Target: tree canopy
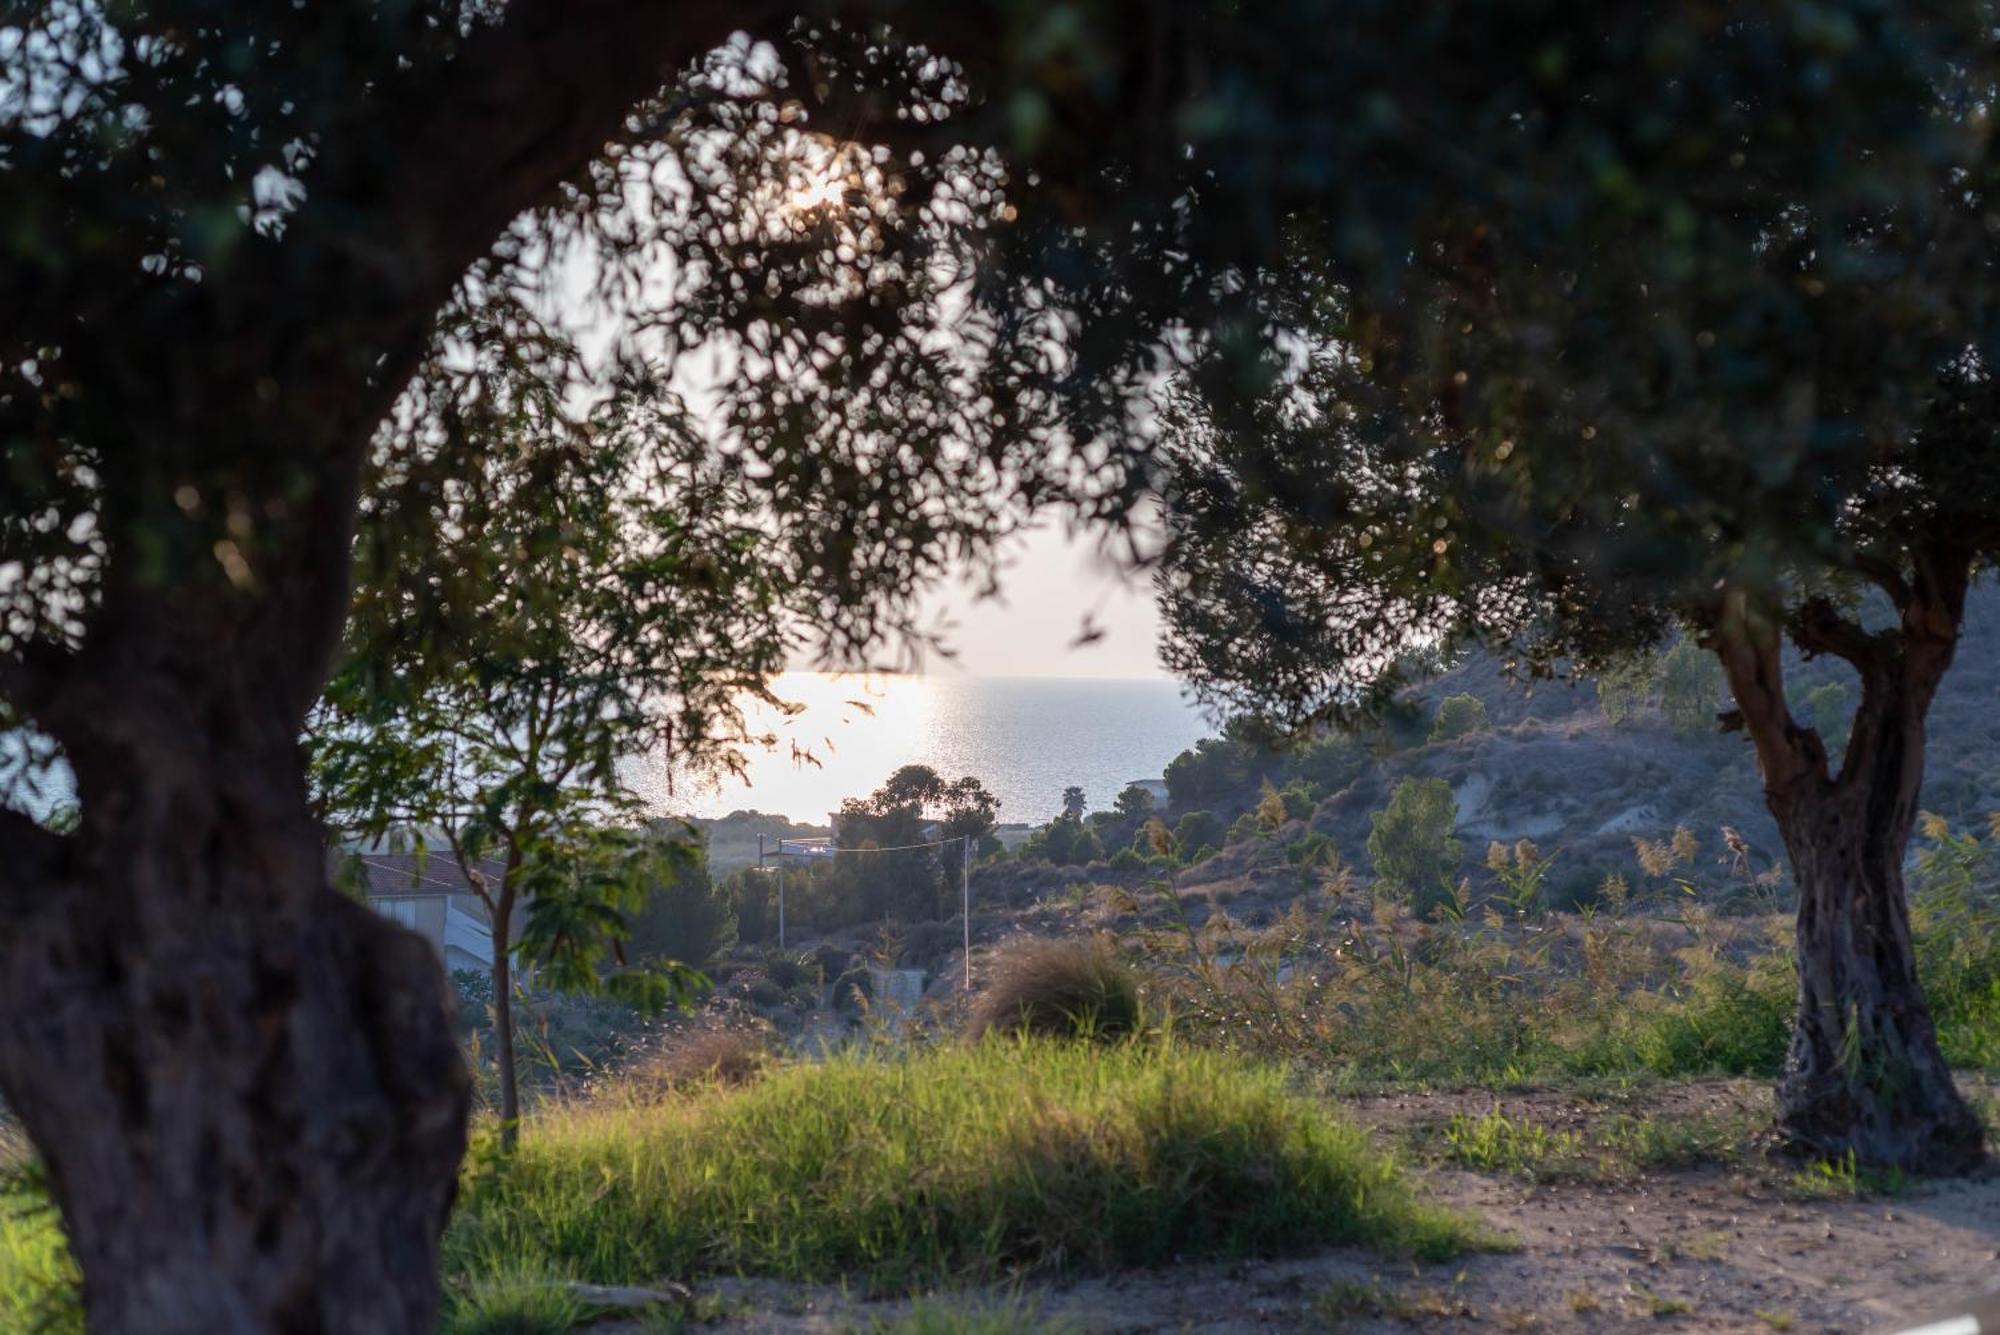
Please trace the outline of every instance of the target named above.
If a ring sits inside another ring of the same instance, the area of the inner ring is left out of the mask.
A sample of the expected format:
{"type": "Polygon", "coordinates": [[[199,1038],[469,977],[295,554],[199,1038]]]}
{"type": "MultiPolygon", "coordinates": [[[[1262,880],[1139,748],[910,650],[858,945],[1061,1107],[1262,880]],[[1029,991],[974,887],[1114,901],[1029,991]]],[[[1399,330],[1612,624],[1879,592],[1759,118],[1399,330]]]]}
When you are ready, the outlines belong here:
{"type": "MultiPolygon", "coordinates": [[[[1950,1083],[1914,980],[1900,872],[1922,769],[1924,713],[1955,645],[1969,580],[2000,548],[2000,453],[1993,448],[1992,160],[1987,123],[1995,55],[1979,6],[1835,7],[1778,4],[1637,18],[1628,11],[1555,38],[1477,85],[1444,84],[1420,119],[1462,152],[1459,197],[1438,204],[1392,286],[1355,260],[1339,195],[1287,215],[1285,261],[1243,277],[1259,332],[1232,367],[1196,358],[1164,397],[1173,542],[1161,581],[1169,602],[1169,660],[1215,702],[1299,722],[1354,710],[1396,688],[1407,645],[1491,644],[1526,677],[1600,666],[1685,633],[1665,694],[1676,726],[1694,727],[1724,677],[1757,756],[1799,886],[1800,1010],[1782,1106],[1797,1144],[1910,1167],[1960,1164],[1980,1154],[1978,1129],[1950,1083]],[[1864,686],[1838,769],[1820,733],[1792,716],[1783,690],[1783,641],[1849,661],[1864,686]],[[1869,620],[1863,589],[1890,610],[1869,620]]],[[[1464,29],[1517,52],[1519,40],[1472,22],[1464,29]]]]}

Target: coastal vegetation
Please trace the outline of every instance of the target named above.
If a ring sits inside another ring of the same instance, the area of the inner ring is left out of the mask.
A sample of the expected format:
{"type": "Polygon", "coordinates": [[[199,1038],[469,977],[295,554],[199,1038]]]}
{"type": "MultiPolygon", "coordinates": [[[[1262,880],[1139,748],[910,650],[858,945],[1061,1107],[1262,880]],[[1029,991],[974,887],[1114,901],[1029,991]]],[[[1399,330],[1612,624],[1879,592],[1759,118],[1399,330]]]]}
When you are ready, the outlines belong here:
{"type": "MultiPolygon", "coordinates": [[[[56,3],[0,16],[0,940],[3,1314],[125,1335],[566,1323],[591,1300],[551,1286],[739,1272],[892,1288],[1350,1243],[1433,1257],[1478,1235],[1412,1194],[1380,1140],[1331,1104],[1371,1088],[1760,1077],[1793,1175],[1847,1194],[1980,1166],[1996,1023],[1990,690],[1965,728],[1942,723],[2000,542],[1991,16],[1983,4],[1781,0],[1727,7],[1379,6],[831,1],[802,22],[785,6],[562,0],[294,6],[56,3]],[[788,663],[911,665],[947,645],[927,601],[952,580],[992,593],[1021,534],[1052,520],[1149,573],[1165,612],[1163,663],[1227,723],[1164,770],[1165,799],[1049,785],[1047,823],[1010,851],[983,782],[910,765],[841,807],[828,846],[794,869],[717,875],[629,782],[639,757],[726,773],[759,744],[738,708],[788,663]],[[491,927],[490,973],[448,980],[431,945],[350,894],[344,853],[447,848],[491,927]],[[1594,681],[1594,711],[1538,714],[1490,686],[1594,681]],[[562,1015],[607,1035],[601,1055],[548,1028],[527,1062],[515,1041],[562,1015]]],[[[1509,1178],[1573,1171],[1607,1136],[1458,1106],[1421,1143],[1433,1161],[1509,1178]]],[[[1331,1320],[1413,1302],[1356,1280],[1293,1305],[1331,1320]]],[[[1631,1310],[1677,1318],[1691,1301],[1631,1280],[1631,1310]]]]}

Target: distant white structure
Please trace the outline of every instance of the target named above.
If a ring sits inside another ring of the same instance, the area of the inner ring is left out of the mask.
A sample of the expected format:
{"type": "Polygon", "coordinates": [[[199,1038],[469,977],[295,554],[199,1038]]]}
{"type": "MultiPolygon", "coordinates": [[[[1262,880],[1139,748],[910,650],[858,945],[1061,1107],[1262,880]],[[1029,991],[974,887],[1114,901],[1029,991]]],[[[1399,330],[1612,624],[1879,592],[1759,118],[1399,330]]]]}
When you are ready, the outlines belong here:
{"type": "Polygon", "coordinates": [[[448,971],[467,969],[485,972],[492,967],[492,933],[484,918],[483,906],[472,912],[458,905],[451,894],[442,891],[370,895],[369,904],[375,911],[423,936],[440,954],[448,971]]]}
{"type": "Polygon", "coordinates": [[[472,889],[456,859],[446,852],[421,858],[373,846],[347,849],[358,856],[369,907],[424,937],[440,955],[448,971],[461,969],[490,970],[493,957],[492,933],[485,904],[472,889]]]}
{"type": "Polygon", "coordinates": [[[891,1024],[898,1024],[912,1012],[923,999],[925,971],[920,969],[905,969],[870,966],[869,971],[874,1009],[891,1024]]]}

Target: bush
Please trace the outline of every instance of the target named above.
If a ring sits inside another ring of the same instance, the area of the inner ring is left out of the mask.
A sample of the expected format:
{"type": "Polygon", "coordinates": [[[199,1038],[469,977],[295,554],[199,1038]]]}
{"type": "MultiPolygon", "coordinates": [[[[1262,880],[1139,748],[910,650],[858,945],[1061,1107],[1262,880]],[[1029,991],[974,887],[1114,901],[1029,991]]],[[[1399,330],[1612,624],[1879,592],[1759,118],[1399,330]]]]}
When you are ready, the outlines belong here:
{"type": "Polygon", "coordinates": [[[738,1027],[708,1026],[670,1036],[652,1058],[637,1069],[633,1078],[638,1089],[649,1085],[663,1092],[710,1084],[736,1086],[749,1083],[759,1075],[771,1058],[771,1029],[759,1022],[738,1027]]]}
{"type": "Polygon", "coordinates": [[[1836,750],[1844,745],[1851,725],[1852,709],[1848,688],[1839,681],[1826,681],[1815,687],[1806,694],[1803,701],[1803,711],[1828,748],[1836,750]]]}
{"type": "Polygon", "coordinates": [[[678,868],[678,873],[650,889],[644,908],[632,916],[626,950],[635,960],[673,960],[700,969],[735,942],[737,927],[729,895],[714,886],[704,863],[697,861],[678,868]]]}
{"type": "Polygon", "coordinates": [[[1354,739],[1343,734],[1332,734],[1313,739],[1286,756],[1283,771],[1288,786],[1298,784],[1315,800],[1340,791],[1355,781],[1369,766],[1370,758],[1366,749],[1354,739]]]}
{"type": "Polygon", "coordinates": [[[1146,866],[1146,862],[1136,848],[1128,846],[1120,849],[1109,858],[1109,865],[1112,869],[1123,872],[1137,870],[1146,866]]]}
{"type": "Polygon", "coordinates": [[[1450,786],[1445,780],[1408,778],[1396,784],[1385,809],[1374,814],[1366,846],[1378,878],[1413,901],[1420,913],[1426,913],[1450,893],[1450,884],[1462,861],[1463,845],[1453,837],[1457,806],[1450,786]]]}
{"type": "Polygon", "coordinates": [[[1172,807],[1180,808],[1234,805],[1282,764],[1282,758],[1258,741],[1246,737],[1203,738],[1191,749],[1183,752],[1166,766],[1163,774],[1172,807]]]}
{"type": "Polygon", "coordinates": [[[1661,707],[1664,717],[1675,732],[1683,736],[1713,735],[1717,732],[1723,677],[1721,666],[1715,656],[1690,640],[1682,639],[1665,657],[1662,664],[1661,707]]]}
{"type": "Polygon", "coordinates": [[[816,966],[809,958],[775,954],[766,963],[766,976],[777,986],[788,991],[808,982],[816,984],[821,979],[816,966]]]}
{"type": "Polygon", "coordinates": [[[1488,729],[1488,715],[1485,705],[1479,698],[1468,693],[1459,693],[1444,698],[1427,739],[1432,742],[1447,741],[1478,732],[1488,729]]]}
{"type": "Polygon", "coordinates": [[[668,1102],[563,1106],[538,1117],[505,1172],[469,1179],[444,1247],[448,1273],[497,1256],[524,1270],[599,1283],[651,1283],[714,1271],[903,1288],[1045,1270],[1157,1265],[1185,1258],[1283,1253],[1350,1243],[1439,1257],[1467,1244],[1468,1226],[1419,1203],[1364,1133],[1288,1087],[1283,1072],[1180,1046],[1132,1043],[1115,1048],[1033,1043],[934,1048],[784,1067],[745,1089],[668,1102]]]}
{"type": "Polygon", "coordinates": [[[1103,859],[1105,850],[1097,832],[1075,817],[1064,815],[1056,819],[1030,839],[1024,850],[1027,855],[1044,857],[1053,865],[1062,866],[1079,865],[1103,859]]]}
{"type": "Polygon", "coordinates": [[[1100,943],[1071,940],[1023,939],[1005,946],[990,963],[988,982],[972,1006],[967,1035],[976,1039],[993,1032],[1112,1039],[1135,1033],[1141,1021],[1137,975],[1100,943]]]}
{"type": "Polygon", "coordinates": [[[1173,829],[1173,851],[1185,860],[1197,849],[1205,845],[1220,846],[1227,841],[1228,827],[1220,817],[1206,809],[1186,813],[1173,829]]]}
{"type": "Polygon", "coordinates": [[[1596,680],[1596,691],[1601,711],[1612,726],[1617,727],[1637,718],[1650,707],[1660,670],[1658,661],[1651,653],[1629,657],[1611,664],[1601,671],[1596,680]]]}

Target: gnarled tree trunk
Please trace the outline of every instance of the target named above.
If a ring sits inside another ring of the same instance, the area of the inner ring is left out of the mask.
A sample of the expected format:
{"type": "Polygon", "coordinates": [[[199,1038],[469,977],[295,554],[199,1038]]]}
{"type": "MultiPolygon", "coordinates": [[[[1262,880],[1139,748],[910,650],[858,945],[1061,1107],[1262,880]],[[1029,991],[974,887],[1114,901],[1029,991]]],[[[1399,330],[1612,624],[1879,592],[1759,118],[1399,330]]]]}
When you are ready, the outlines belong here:
{"type": "Polygon", "coordinates": [[[442,969],[427,943],[327,888],[324,834],[310,818],[293,737],[240,714],[225,722],[145,714],[170,703],[139,687],[116,718],[97,717],[94,735],[115,734],[122,746],[73,752],[84,813],[83,838],[39,843],[17,823],[6,843],[38,849],[26,880],[12,885],[0,971],[0,1087],[40,1150],[83,1279],[89,1323],[99,1332],[426,1331],[436,1324],[438,1246],[464,1146],[469,1085],[450,1025],[442,969]]]}
{"type": "Polygon", "coordinates": [[[1937,1042],[1932,1016],[1917,975],[1903,870],[1923,776],[1926,712],[1952,658],[1963,613],[1966,565],[1945,563],[1941,574],[1900,592],[1900,626],[1870,634],[1823,604],[1809,605],[1792,630],[1802,649],[1845,657],[1861,675],[1862,695],[1838,774],[1830,773],[1823,739],[1793,720],[1785,704],[1777,630],[1737,606],[1726,614],[1714,640],[1762,768],[1767,802],[1785,841],[1799,897],[1796,937],[1798,1009],[1778,1097],[1780,1129],[1800,1153],[1928,1174],[1963,1171],[1983,1158],[1983,1130],[1956,1089],[1937,1042]]]}
{"type": "Polygon", "coordinates": [[[442,968],[425,942],[328,889],[324,832],[310,814],[298,739],[343,622],[361,465],[377,426],[417,363],[439,306],[512,220],[600,151],[632,105],[740,25],[769,27],[791,12],[754,0],[639,5],[628,0],[511,0],[498,22],[478,25],[447,61],[413,61],[316,141],[282,236],[245,235],[211,258],[198,285],[131,277],[132,288],[92,293],[63,341],[99,437],[81,443],[102,488],[103,576],[78,644],[0,664],[8,705],[61,743],[77,777],[81,828],[61,838],[0,809],[0,1088],[42,1155],[83,1279],[89,1321],[96,1332],[203,1335],[277,1331],[412,1335],[435,1329],[439,1245],[465,1139],[469,1084],[452,1036],[442,968]]]}

